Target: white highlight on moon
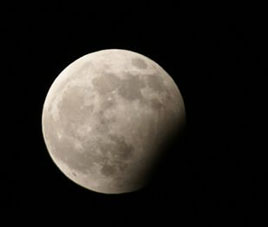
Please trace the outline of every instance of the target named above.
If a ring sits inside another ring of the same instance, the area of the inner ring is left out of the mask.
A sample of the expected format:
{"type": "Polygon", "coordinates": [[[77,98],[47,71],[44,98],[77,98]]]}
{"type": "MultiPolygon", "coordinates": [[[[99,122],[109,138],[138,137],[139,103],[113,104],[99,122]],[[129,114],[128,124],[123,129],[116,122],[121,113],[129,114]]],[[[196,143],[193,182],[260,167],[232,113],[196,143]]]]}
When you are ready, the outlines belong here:
{"type": "Polygon", "coordinates": [[[81,186],[94,191],[108,194],[129,192],[134,191],[144,186],[158,157],[165,151],[165,144],[175,131],[181,130],[185,123],[185,111],[183,99],[178,88],[172,78],[156,63],[143,55],[130,51],[113,49],[91,53],[80,58],[69,65],[55,80],[51,86],[45,100],[42,116],[42,128],[45,142],[51,158],[61,171],[70,179],[81,186]]]}

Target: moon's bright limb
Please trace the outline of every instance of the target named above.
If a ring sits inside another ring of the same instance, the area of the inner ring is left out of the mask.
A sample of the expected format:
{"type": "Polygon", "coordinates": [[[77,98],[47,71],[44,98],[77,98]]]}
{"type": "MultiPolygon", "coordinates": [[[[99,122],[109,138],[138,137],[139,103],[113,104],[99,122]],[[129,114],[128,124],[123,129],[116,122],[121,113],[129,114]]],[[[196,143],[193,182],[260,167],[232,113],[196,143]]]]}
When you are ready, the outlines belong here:
{"type": "Polygon", "coordinates": [[[179,129],[183,127],[185,120],[185,112],[183,100],[178,88],[172,79],[157,63],[142,55],[131,51],[113,49],[96,52],[86,55],[73,62],[60,73],[50,88],[44,103],[42,117],[42,128],[45,142],[50,155],[55,163],[66,176],[76,183],[90,190],[103,193],[121,193],[135,191],[143,186],[157,157],[164,151],[161,147],[169,138],[174,129],[179,129]]]}

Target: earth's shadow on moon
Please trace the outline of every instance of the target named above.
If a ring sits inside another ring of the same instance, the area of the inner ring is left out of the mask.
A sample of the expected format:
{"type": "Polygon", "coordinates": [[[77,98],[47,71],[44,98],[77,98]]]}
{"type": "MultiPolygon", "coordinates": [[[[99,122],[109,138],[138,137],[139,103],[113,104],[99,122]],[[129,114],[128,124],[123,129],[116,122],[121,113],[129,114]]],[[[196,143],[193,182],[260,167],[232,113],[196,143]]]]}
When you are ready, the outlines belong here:
{"type": "Polygon", "coordinates": [[[185,155],[185,151],[184,146],[185,148],[186,129],[186,125],[181,125],[179,130],[174,130],[170,132],[165,141],[162,145],[160,149],[163,151],[156,161],[154,166],[148,179],[147,183],[141,190],[145,192],[155,190],[166,191],[170,187],[175,187],[177,177],[179,176],[180,166],[179,166],[183,159],[185,155]]]}
{"type": "Polygon", "coordinates": [[[157,194],[161,195],[162,193],[165,194],[170,188],[174,188],[178,187],[178,180],[181,174],[181,165],[187,157],[186,151],[186,147],[187,129],[186,124],[180,126],[179,130],[173,130],[168,136],[166,141],[162,145],[160,149],[164,152],[160,155],[157,159],[151,170],[147,171],[151,174],[147,176],[147,180],[143,186],[137,190],[118,194],[110,194],[94,192],[101,197],[115,199],[123,199],[129,197],[137,197],[152,193],[157,191],[157,194]]]}

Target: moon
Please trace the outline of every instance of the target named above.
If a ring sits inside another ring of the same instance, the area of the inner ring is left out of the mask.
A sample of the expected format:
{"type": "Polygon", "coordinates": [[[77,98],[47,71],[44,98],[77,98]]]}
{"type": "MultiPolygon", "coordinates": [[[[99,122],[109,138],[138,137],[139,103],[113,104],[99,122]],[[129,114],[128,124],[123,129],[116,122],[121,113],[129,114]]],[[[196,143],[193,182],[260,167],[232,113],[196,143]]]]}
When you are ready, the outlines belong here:
{"type": "Polygon", "coordinates": [[[132,192],[142,188],[147,182],[158,160],[166,150],[164,145],[172,136],[176,132],[181,130],[185,123],[185,109],[183,99],[177,85],[164,69],[151,59],[133,51],[116,49],[107,49],[88,54],[76,60],[64,69],[55,80],[49,90],[44,102],[42,114],[42,130],[45,143],[49,154],[53,161],[63,174],[78,185],[96,192],[108,194],[116,194],[132,192]]]}

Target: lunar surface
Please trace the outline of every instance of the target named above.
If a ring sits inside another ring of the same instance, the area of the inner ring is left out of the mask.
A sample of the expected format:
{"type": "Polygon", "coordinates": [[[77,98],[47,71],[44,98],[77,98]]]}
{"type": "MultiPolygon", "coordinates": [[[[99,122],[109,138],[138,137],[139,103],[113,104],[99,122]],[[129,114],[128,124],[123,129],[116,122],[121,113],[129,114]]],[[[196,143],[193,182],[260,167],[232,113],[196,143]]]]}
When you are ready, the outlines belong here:
{"type": "Polygon", "coordinates": [[[42,117],[42,130],[46,146],[52,159],[59,169],[71,180],[81,186],[96,192],[112,194],[131,192],[142,188],[146,183],[153,169],[156,162],[166,150],[164,144],[177,132],[183,128],[185,121],[185,111],[183,99],[177,86],[171,77],[157,63],[142,55],[131,51],[114,49],[94,52],[84,56],[75,61],[65,68],[55,80],[49,90],[44,103],[42,117]]]}

